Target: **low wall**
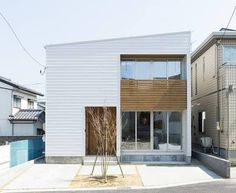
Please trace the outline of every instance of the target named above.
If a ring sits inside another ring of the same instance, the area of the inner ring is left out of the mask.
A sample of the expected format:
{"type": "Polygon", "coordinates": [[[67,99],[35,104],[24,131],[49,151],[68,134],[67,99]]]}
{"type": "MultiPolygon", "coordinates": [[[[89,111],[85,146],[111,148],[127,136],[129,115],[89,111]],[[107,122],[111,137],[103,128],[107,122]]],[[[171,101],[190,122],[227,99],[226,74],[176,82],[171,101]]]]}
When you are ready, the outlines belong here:
{"type": "Polygon", "coordinates": [[[0,146],[0,171],[2,170],[10,167],[10,145],[2,145],[4,146],[0,146]]]}
{"type": "Polygon", "coordinates": [[[0,145],[5,145],[8,141],[8,143],[11,142],[23,140],[34,139],[42,138],[42,136],[0,136],[0,145]]]}
{"type": "Polygon", "coordinates": [[[192,157],[196,158],[197,159],[201,162],[208,168],[220,176],[226,178],[230,178],[230,165],[231,167],[230,161],[220,158],[215,156],[200,152],[200,151],[193,150],[192,153],[192,157]]]}
{"type": "Polygon", "coordinates": [[[25,140],[13,142],[10,143],[10,166],[12,167],[28,161],[39,157],[43,155],[43,153],[45,150],[45,144],[42,139],[43,138],[39,138],[37,139],[25,140]]]}

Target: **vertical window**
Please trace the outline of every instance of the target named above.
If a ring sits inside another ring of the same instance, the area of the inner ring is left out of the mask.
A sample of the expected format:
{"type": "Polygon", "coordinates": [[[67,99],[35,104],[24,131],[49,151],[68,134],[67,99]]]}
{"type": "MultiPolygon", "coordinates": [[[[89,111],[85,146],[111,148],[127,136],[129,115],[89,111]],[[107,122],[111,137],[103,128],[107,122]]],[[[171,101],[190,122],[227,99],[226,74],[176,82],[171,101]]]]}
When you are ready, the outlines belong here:
{"type": "Polygon", "coordinates": [[[13,107],[16,108],[21,108],[21,98],[15,95],[14,94],[13,101],[13,107]]]}
{"type": "Polygon", "coordinates": [[[152,79],[151,76],[151,65],[150,61],[139,61],[135,63],[135,78],[141,80],[148,80],[152,79]]]}
{"type": "Polygon", "coordinates": [[[181,62],[179,61],[168,61],[167,63],[167,67],[168,79],[181,79],[181,62]]]}
{"type": "Polygon", "coordinates": [[[121,63],[121,73],[122,79],[134,79],[134,67],[133,63],[135,62],[131,61],[124,61],[122,62],[121,63]]]}
{"type": "Polygon", "coordinates": [[[205,81],[205,55],[203,58],[203,81],[205,81]]]}
{"type": "Polygon", "coordinates": [[[122,149],[135,149],[135,112],[123,112],[122,115],[122,149]]]}
{"type": "Polygon", "coordinates": [[[137,115],[137,149],[150,149],[150,112],[138,112],[137,115]]]}
{"type": "Polygon", "coordinates": [[[205,127],[206,113],[205,111],[201,111],[203,112],[199,112],[198,115],[198,122],[199,132],[203,133],[205,131],[205,127]]]}
{"type": "Polygon", "coordinates": [[[153,69],[152,70],[153,75],[153,79],[167,79],[167,62],[165,61],[154,61],[152,65],[153,69]]]}
{"type": "Polygon", "coordinates": [[[195,63],[195,95],[197,95],[197,85],[198,87],[197,82],[197,63],[195,63]]]}
{"type": "Polygon", "coordinates": [[[34,101],[30,99],[28,99],[28,108],[30,109],[34,109],[34,101]]]}
{"type": "Polygon", "coordinates": [[[171,150],[181,150],[182,129],[181,118],[181,113],[179,112],[170,112],[168,113],[169,129],[169,140],[168,149],[171,150]]]}
{"type": "Polygon", "coordinates": [[[167,150],[167,112],[153,112],[153,149],[160,150],[167,150]]]}

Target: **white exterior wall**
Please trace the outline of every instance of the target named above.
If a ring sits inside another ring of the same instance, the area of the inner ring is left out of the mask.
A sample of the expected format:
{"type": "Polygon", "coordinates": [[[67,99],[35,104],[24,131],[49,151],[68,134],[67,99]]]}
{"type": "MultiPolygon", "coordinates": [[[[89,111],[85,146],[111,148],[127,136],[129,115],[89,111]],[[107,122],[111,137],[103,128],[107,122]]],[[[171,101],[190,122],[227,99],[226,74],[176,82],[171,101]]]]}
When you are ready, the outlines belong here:
{"type": "Polygon", "coordinates": [[[36,128],[35,128],[33,123],[31,124],[14,124],[14,136],[32,136],[37,135],[37,131],[36,128]]]}
{"type": "MultiPolygon", "coordinates": [[[[0,109],[1,107],[0,114],[0,136],[11,136],[12,134],[12,126],[8,119],[9,117],[9,115],[13,115],[20,110],[18,109],[20,108],[14,108],[13,105],[13,95],[21,96],[21,109],[27,109],[28,107],[28,99],[31,99],[35,101],[34,104],[35,109],[37,109],[37,101],[36,103],[37,97],[38,96],[27,93],[25,91],[17,90],[13,90],[15,89],[11,86],[2,82],[0,82],[0,109]]],[[[21,135],[20,132],[19,135],[21,135]]]]}
{"type": "Polygon", "coordinates": [[[117,152],[120,153],[120,100],[120,54],[184,54],[188,56],[187,60],[188,84],[187,88],[188,92],[188,104],[185,129],[187,128],[185,140],[189,147],[185,147],[185,151],[190,157],[191,153],[191,145],[190,110],[191,106],[190,85],[190,32],[184,32],[180,33],[176,33],[120,39],[77,43],[46,46],[47,61],[46,88],[46,156],[85,156],[85,106],[113,106],[117,107],[117,152]]]}
{"type": "Polygon", "coordinates": [[[11,124],[10,123],[8,119],[9,116],[12,112],[12,87],[8,85],[1,82],[0,83],[0,119],[0,136],[8,136],[12,134],[11,124]],[[5,88],[7,89],[2,89],[5,88]]]}

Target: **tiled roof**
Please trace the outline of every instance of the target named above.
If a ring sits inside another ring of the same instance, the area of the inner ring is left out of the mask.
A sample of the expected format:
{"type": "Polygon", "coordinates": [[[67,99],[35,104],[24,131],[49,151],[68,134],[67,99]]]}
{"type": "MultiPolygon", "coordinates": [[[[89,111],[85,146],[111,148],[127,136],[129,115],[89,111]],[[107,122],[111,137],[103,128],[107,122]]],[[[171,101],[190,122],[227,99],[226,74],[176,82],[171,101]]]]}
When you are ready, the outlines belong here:
{"type": "Polygon", "coordinates": [[[39,117],[43,112],[44,114],[44,111],[43,110],[33,109],[22,109],[13,116],[9,116],[9,120],[12,121],[37,121],[39,117]]]}
{"type": "Polygon", "coordinates": [[[34,94],[41,96],[45,96],[43,94],[32,89],[26,87],[14,82],[11,80],[4,77],[0,76],[0,82],[2,82],[6,84],[10,85],[18,89],[20,89],[28,92],[34,94]]]}

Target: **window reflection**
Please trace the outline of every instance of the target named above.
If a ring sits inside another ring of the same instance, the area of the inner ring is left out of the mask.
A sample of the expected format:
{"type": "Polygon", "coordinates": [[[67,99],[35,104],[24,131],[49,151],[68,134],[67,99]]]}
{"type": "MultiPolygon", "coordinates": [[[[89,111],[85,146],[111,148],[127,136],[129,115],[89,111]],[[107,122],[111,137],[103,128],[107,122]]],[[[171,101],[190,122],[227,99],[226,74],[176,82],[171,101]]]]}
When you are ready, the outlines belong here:
{"type": "Polygon", "coordinates": [[[138,112],[137,115],[137,122],[138,120],[137,129],[137,148],[140,149],[150,149],[150,112],[138,112]]]}
{"type": "Polygon", "coordinates": [[[168,75],[168,79],[181,79],[181,62],[179,61],[168,61],[168,63],[167,67],[168,67],[167,71],[168,75]]]}
{"type": "Polygon", "coordinates": [[[153,141],[154,139],[153,149],[162,150],[167,150],[167,112],[154,112],[153,115],[153,125],[154,123],[153,130],[153,141]]]}
{"type": "Polygon", "coordinates": [[[121,64],[121,75],[122,79],[130,79],[143,80],[164,79],[181,79],[181,61],[172,61],[162,60],[160,61],[122,61],[121,64]]]}
{"type": "Polygon", "coordinates": [[[181,117],[181,113],[179,112],[169,112],[169,142],[168,149],[173,150],[181,150],[181,144],[182,132],[181,117]]]}
{"type": "Polygon", "coordinates": [[[167,79],[167,62],[165,61],[154,61],[153,64],[153,70],[152,68],[153,75],[153,79],[167,79]]]}
{"type": "Polygon", "coordinates": [[[224,60],[224,63],[227,63],[236,65],[236,46],[224,46],[224,58],[223,56],[224,60]]]}
{"type": "Polygon", "coordinates": [[[134,79],[134,65],[133,63],[135,62],[129,61],[125,61],[121,63],[121,73],[122,79],[134,79]]]}
{"type": "Polygon", "coordinates": [[[122,115],[122,149],[135,149],[135,112],[123,112],[122,115]]]}

